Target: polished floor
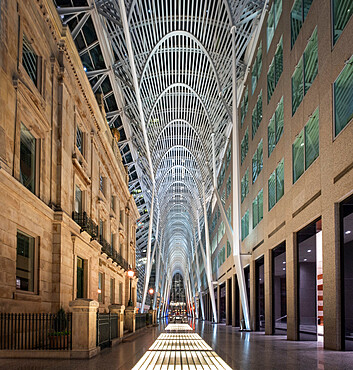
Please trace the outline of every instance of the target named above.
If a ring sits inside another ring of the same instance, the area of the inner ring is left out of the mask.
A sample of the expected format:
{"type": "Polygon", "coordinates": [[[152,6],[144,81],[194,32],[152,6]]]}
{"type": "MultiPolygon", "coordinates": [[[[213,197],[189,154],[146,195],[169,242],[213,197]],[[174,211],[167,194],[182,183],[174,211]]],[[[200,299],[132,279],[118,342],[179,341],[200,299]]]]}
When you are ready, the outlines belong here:
{"type": "MultiPolygon", "coordinates": [[[[306,370],[317,369],[332,370],[353,369],[353,352],[340,352],[323,350],[322,343],[310,342],[297,342],[287,341],[283,336],[266,336],[262,333],[240,333],[238,329],[223,325],[215,325],[208,322],[197,321],[192,323],[192,328],[231,368],[243,370],[264,369],[301,369],[306,370]]],[[[162,322],[158,327],[147,329],[128,338],[121,344],[104,350],[97,356],[90,360],[22,360],[0,359],[0,370],[7,370],[68,369],[91,370],[95,369],[114,370],[131,370],[149,349],[160,335],[165,332],[166,323],[162,322]]]]}
{"type": "Polygon", "coordinates": [[[135,366],[132,370],[180,370],[184,369],[197,370],[232,370],[212,349],[197,333],[191,332],[192,330],[188,324],[169,324],[165,329],[165,333],[161,334],[149,349],[135,366]]]}

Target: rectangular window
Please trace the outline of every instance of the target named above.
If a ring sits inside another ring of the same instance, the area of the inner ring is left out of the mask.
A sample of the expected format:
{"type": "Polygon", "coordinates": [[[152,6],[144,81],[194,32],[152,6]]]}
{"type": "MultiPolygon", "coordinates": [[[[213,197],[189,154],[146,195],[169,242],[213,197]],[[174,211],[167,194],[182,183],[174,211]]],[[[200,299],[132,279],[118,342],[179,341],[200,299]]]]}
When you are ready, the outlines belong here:
{"type": "Polygon", "coordinates": [[[299,34],[301,28],[309,11],[311,5],[313,0],[296,0],[293,6],[290,14],[291,26],[291,48],[293,47],[296,40],[299,34]]]}
{"type": "Polygon", "coordinates": [[[230,224],[231,222],[232,216],[231,209],[231,205],[230,205],[227,211],[227,218],[229,222],[230,224]]]}
{"type": "Polygon", "coordinates": [[[123,304],[123,283],[120,282],[119,285],[119,304],[123,304]]]}
{"type": "Polygon", "coordinates": [[[104,223],[102,219],[100,219],[99,222],[99,235],[101,241],[104,237],[104,223]]]}
{"type": "Polygon", "coordinates": [[[248,110],[248,87],[246,87],[243,98],[241,102],[241,110],[240,108],[241,114],[241,128],[243,125],[243,123],[248,110]]]}
{"type": "Polygon", "coordinates": [[[211,250],[212,252],[210,253],[214,253],[214,252],[217,247],[217,233],[212,240],[211,250]]]}
{"type": "Polygon", "coordinates": [[[242,165],[244,161],[248,152],[248,128],[247,128],[243,138],[241,142],[241,163],[242,165]]]}
{"type": "Polygon", "coordinates": [[[98,302],[103,303],[103,294],[104,294],[103,290],[104,280],[103,273],[99,272],[98,275],[98,302]]]}
{"type": "Polygon", "coordinates": [[[295,69],[295,70],[292,76],[292,115],[294,115],[305,95],[308,91],[312,84],[315,79],[318,72],[318,48],[317,31],[317,27],[313,33],[308,43],[303,55],[295,69]]]}
{"type": "Polygon", "coordinates": [[[232,254],[232,250],[231,245],[229,241],[227,241],[227,258],[232,254]]]}
{"type": "Polygon", "coordinates": [[[269,179],[268,182],[268,204],[269,212],[277,202],[281,199],[284,194],[284,159],[282,159],[280,163],[278,165],[275,171],[271,174],[269,179]]]}
{"type": "Polygon", "coordinates": [[[76,135],[76,146],[81,153],[82,155],[83,153],[83,133],[78,125],[77,124],[76,135]]]}
{"type": "Polygon", "coordinates": [[[82,212],[82,192],[80,188],[76,185],[75,190],[75,212],[79,214],[83,213],[82,212]]]}
{"type": "Polygon", "coordinates": [[[283,133],[284,120],[283,105],[283,96],[277,106],[277,107],[275,112],[271,118],[268,127],[268,156],[269,158],[276,145],[280,139],[283,133]]]}
{"type": "Polygon", "coordinates": [[[348,124],[352,119],[353,117],[353,57],[352,57],[340,74],[334,83],[334,104],[335,126],[335,136],[337,136],[348,124]]]}
{"type": "Polygon", "coordinates": [[[274,58],[272,60],[268,71],[267,78],[267,102],[269,102],[274,92],[275,88],[277,85],[281,75],[283,71],[283,38],[282,36],[279,43],[277,46],[274,58]]]}
{"type": "Polygon", "coordinates": [[[267,21],[267,52],[269,49],[270,45],[271,45],[275,30],[277,27],[282,11],[282,0],[274,0],[274,1],[270,9],[267,21]]]}
{"type": "Polygon", "coordinates": [[[248,236],[249,232],[249,210],[247,210],[241,220],[241,239],[242,241],[248,236]]]}
{"type": "Polygon", "coordinates": [[[262,188],[254,200],[252,204],[253,218],[253,227],[254,229],[263,218],[263,190],[262,188]]]}
{"type": "Polygon", "coordinates": [[[21,123],[20,144],[20,182],[29,190],[35,194],[36,186],[36,140],[34,137],[26,127],[26,126],[21,123]]]}
{"type": "Polygon", "coordinates": [[[230,174],[227,180],[226,187],[227,193],[226,197],[228,198],[230,196],[232,188],[232,185],[231,174],[230,174]]]}
{"type": "Polygon", "coordinates": [[[252,159],[252,183],[254,183],[255,182],[263,167],[263,140],[261,140],[254,155],[252,159]]]}
{"type": "Polygon", "coordinates": [[[100,174],[99,181],[99,189],[103,194],[104,192],[104,179],[102,175],[103,174],[100,174]]]}
{"type": "Polygon", "coordinates": [[[247,169],[241,181],[241,202],[243,202],[245,198],[249,191],[249,169],[247,169]]]}
{"type": "Polygon", "coordinates": [[[110,280],[110,302],[111,304],[115,303],[115,280],[116,279],[112,278],[110,280]]]}
{"type": "Polygon", "coordinates": [[[115,211],[115,198],[112,194],[111,196],[111,210],[114,211],[115,211]]]}
{"type": "Polygon", "coordinates": [[[319,155],[319,112],[318,107],[303,129],[298,135],[292,146],[293,168],[293,183],[295,183],[300,177],[309,167],[319,155]]]}
{"type": "Polygon", "coordinates": [[[231,143],[230,142],[227,148],[226,157],[226,168],[228,168],[231,161],[232,147],[231,143]]]}
{"type": "Polygon", "coordinates": [[[262,42],[260,42],[260,44],[258,48],[256,57],[253,65],[252,72],[252,94],[253,94],[255,90],[261,73],[262,67],[262,42]]]}
{"type": "Polygon", "coordinates": [[[76,296],[77,294],[77,298],[84,298],[84,261],[82,258],[78,257],[77,258],[77,282],[76,286],[77,290],[76,296]]]}
{"type": "Polygon", "coordinates": [[[225,164],[224,162],[221,168],[218,180],[218,188],[222,188],[221,187],[223,184],[224,179],[225,175],[225,164]]]}
{"type": "Polygon", "coordinates": [[[258,97],[257,102],[254,108],[252,116],[252,139],[253,139],[261,122],[262,118],[262,89],[258,97]]]}
{"type": "Polygon", "coordinates": [[[23,44],[22,63],[25,70],[35,85],[37,86],[38,80],[38,57],[33,48],[29,40],[28,39],[24,33],[23,35],[23,44]]]}
{"type": "Polygon", "coordinates": [[[35,239],[32,237],[22,232],[17,231],[17,246],[16,269],[16,288],[20,290],[34,292],[34,269],[35,247],[35,239]]]}
{"type": "Polygon", "coordinates": [[[335,44],[343,31],[349,20],[353,12],[353,0],[332,0],[333,26],[333,44],[335,44]]]}

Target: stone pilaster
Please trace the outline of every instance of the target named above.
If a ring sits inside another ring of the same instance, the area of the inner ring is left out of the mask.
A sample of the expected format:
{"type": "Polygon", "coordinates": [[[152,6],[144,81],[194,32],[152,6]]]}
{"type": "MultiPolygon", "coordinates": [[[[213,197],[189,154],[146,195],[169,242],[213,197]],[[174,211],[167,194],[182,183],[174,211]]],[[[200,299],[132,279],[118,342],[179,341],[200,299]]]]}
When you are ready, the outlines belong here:
{"type": "Polygon", "coordinates": [[[123,337],[124,329],[124,316],[125,306],[121,304],[113,304],[108,307],[110,313],[119,315],[118,316],[118,325],[117,329],[118,337],[119,338],[123,337]]]}
{"type": "Polygon", "coordinates": [[[125,308],[125,316],[124,325],[126,329],[130,332],[135,332],[136,315],[136,311],[135,307],[129,306],[125,308]]]}
{"type": "Polygon", "coordinates": [[[72,312],[72,350],[75,354],[75,358],[90,358],[96,355],[99,351],[99,347],[96,346],[96,318],[97,310],[99,306],[99,302],[89,299],[77,299],[70,302],[69,305],[72,312]]]}

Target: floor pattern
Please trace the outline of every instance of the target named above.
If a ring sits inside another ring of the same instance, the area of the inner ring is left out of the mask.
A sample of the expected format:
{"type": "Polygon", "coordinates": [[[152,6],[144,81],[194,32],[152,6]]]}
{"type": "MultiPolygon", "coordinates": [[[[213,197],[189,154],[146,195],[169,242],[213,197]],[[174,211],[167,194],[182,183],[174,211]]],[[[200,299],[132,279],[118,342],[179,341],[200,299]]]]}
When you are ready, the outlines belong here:
{"type": "Polygon", "coordinates": [[[169,324],[166,328],[167,333],[162,333],[143,356],[132,370],[159,369],[163,370],[206,369],[210,369],[214,370],[223,369],[231,369],[212,349],[198,334],[189,332],[193,330],[186,324],[169,324]]]}

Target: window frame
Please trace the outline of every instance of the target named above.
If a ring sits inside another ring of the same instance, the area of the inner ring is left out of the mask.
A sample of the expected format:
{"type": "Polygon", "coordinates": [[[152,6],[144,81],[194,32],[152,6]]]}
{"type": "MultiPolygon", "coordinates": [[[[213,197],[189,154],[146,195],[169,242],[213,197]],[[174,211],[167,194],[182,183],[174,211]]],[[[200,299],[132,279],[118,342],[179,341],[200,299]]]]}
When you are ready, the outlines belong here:
{"type": "Polygon", "coordinates": [[[39,247],[40,249],[39,237],[30,232],[31,231],[26,230],[22,227],[16,229],[16,268],[15,275],[16,279],[17,279],[17,263],[18,235],[19,233],[28,237],[33,240],[33,290],[24,290],[17,287],[17,280],[15,281],[15,286],[16,292],[20,292],[22,294],[35,295],[39,295],[39,270],[38,272],[39,266],[39,247]]]}

